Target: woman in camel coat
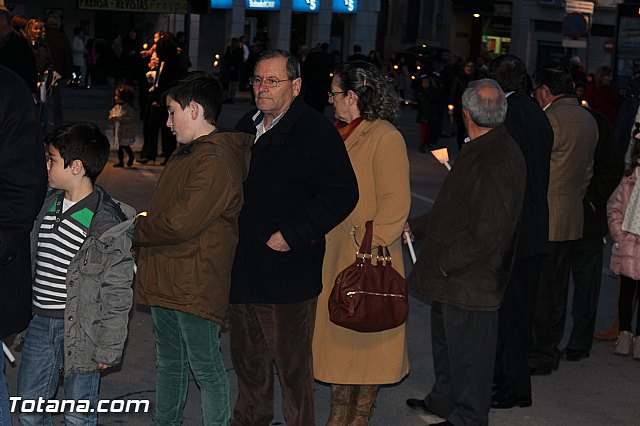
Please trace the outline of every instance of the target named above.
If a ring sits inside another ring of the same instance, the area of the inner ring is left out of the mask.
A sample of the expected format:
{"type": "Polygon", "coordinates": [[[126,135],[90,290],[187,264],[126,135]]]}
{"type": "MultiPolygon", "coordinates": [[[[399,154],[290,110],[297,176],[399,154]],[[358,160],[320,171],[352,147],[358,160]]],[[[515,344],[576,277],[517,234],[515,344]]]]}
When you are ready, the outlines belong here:
{"type": "Polygon", "coordinates": [[[391,330],[373,333],[362,333],[341,327],[329,322],[328,299],[338,273],[354,262],[356,253],[364,235],[365,221],[373,220],[373,252],[379,245],[388,246],[396,269],[403,274],[403,263],[401,237],[410,207],[409,167],[404,138],[390,122],[397,116],[398,102],[392,86],[373,65],[363,62],[347,62],[335,71],[328,99],[333,106],[338,128],[344,141],[357,178],[360,197],[357,205],[350,215],[327,235],[323,272],[323,290],[318,300],[313,347],[313,356],[315,379],[331,384],[331,411],[327,425],[367,425],[379,385],[399,382],[409,371],[404,324],[391,330]]]}

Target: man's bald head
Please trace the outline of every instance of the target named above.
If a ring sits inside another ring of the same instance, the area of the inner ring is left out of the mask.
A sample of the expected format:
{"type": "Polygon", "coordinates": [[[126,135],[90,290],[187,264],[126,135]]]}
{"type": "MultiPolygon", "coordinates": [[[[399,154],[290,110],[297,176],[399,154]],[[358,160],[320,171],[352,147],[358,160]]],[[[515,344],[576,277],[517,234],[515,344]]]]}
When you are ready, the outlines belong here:
{"type": "Polygon", "coordinates": [[[506,116],[507,106],[507,102],[503,91],[500,86],[496,81],[489,79],[484,79],[470,82],[462,97],[462,105],[469,113],[471,119],[477,126],[485,128],[494,128],[503,124],[506,116]]]}

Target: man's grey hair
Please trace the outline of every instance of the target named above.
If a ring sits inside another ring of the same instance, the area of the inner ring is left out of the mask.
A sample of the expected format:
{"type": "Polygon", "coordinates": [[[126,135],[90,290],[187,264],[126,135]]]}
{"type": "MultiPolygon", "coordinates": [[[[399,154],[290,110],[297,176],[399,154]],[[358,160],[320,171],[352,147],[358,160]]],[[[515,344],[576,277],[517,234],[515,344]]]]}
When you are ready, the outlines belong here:
{"type": "Polygon", "coordinates": [[[261,61],[269,59],[282,57],[286,59],[286,70],[288,79],[293,80],[301,77],[300,64],[297,58],[288,51],[277,49],[273,49],[265,52],[257,59],[256,63],[256,67],[261,61]]]}
{"type": "Polygon", "coordinates": [[[462,97],[462,104],[463,108],[469,111],[472,120],[477,126],[488,128],[494,128],[503,124],[506,116],[507,108],[507,101],[504,93],[500,86],[496,81],[489,79],[483,79],[470,82],[462,97]]]}

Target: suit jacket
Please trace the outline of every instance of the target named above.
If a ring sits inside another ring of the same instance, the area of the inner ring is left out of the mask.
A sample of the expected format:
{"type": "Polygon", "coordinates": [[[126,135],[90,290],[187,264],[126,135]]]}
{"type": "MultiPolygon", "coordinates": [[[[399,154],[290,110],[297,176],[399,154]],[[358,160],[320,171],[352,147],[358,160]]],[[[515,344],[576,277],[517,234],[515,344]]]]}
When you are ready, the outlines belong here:
{"type": "MultiPolygon", "coordinates": [[[[230,303],[292,303],[312,299],[322,290],[322,265],[325,249],[325,235],[348,216],[358,202],[358,185],[345,146],[334,126],[323,116],[297,97],[284,116],[253,144],[249,173],[244,185],[245,202],[239,217],[239,240],[233,265],[230,303]],[[280,231],[292,250],[285,252],[275,251],[266,245],[272,233],[280,231]]],[[[237,129],[255,135],[257,126],[252,119],[257,110],[248,113],[238,122],[237,129]]]]}
{"type": "Polygon", "coordinates": [[[505,124],[507,131],[514,139],[523,153],[527,169],[526,186],[523,206],[520,218],[519,240],[516,253],[516,259],[523,259],[538,255],[548,254],[549,210],[547,196],[549,181],[549,173],[551,154],[553,143],[553,131],[545,113],[533,99],[522,91],[516,91],[507,97],[508,106],[505,124]]]}
{"type": "Polygon", "coordinates": [[[32,99],[31,92],[22,78],[7,68],[0,65],[0,91],[2,98],[0,105],[0,338],[4,338],[13,333],[25,328],[31,318],[31,289],[32,285],[29,235],[35,218],[40,210],[45,196],[47,179],[43,142],[40,130],[39,119],[36,107],[32,99]]]}
{"type": "Polygon", "coordinates": [[[583,202],[584,208],[584,225],[583,236],[603,236],[608,232],[607,213],[607,201],[618,185],[622,178],[624,170],[624,163],[622,159],[612,126],[607,118],[601,113],[591,108],[587,108],[597,122],[599,135],[594,156],[593,176],[590,182],[583,202]]]}
{"type": "Polygon", "coordinates": [[[553,129],[554,137],[553,147],[551,155],[550,176],[548,195],[549,209],[549,240],[554,242],[576,240],[582,238],[584,220],[583,201],[593,173],[594,154],[598,138],[598,128],[595,120],[589,112],[582,107],[575,96],[567,95],[558,98],[551,103],[545,111],[553,129]]]}

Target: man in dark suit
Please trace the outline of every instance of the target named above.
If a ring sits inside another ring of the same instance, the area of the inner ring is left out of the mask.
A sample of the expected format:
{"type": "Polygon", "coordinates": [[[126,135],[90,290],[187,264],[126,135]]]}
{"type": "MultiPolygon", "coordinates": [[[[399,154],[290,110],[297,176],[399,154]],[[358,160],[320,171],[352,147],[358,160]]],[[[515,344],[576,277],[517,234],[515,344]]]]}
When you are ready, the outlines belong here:
{"type": "MultiPolygon", "coordinates": [[[[44,146],[40,130],[38,113],[32,97],[31,92],[22,78],[4,66],[0,66],[0,91],[2,98],[0,105],[0,314],[0,340],[27,327],[31,317],[31,258],[29,237],[33,222],[42,205],[46,191],[47,175],[45,164],[44,146]]],[[[6,380],[4,374],[4,354],[0,354],[0,424],[11,424],[6,380]]]]}
{"type": "Polygon", "coordinates": [[[498,339],[494,377],[495,390],[492,399],[492,408],[526,407],[531,405],[531,384],[527,366],[527,356],[531,338],[531,331],[536,302],[541,263],[548,250],[548,207],[547,196],[551,151],[553,143],[553,130],[544,112],[530,96],[528,89],[528,77],[524,63],[518,57],[511,55],[502,55],[491,62],[489,66],[490,77],[496,80],[506,93],[508,106],[505,126],[522,151],[527,167],[527,177],[524,201],[519,224],[519,240],[516,251],[515,260],[499,313],[498,339]]]}

